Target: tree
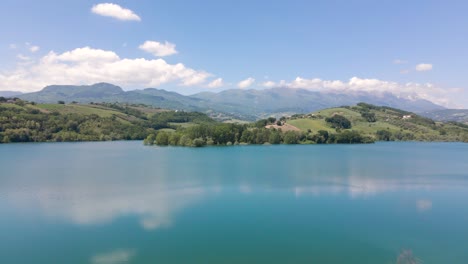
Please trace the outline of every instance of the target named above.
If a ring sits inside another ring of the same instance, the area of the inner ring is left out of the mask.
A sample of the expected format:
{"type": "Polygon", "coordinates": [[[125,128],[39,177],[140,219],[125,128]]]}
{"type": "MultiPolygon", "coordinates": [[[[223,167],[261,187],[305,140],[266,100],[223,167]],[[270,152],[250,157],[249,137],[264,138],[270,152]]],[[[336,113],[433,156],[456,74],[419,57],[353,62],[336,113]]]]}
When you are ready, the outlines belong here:
{"type": "Polygon", "coordinates": [[[155,140],[155,136],[154,134],[150,134],[145,138],[144,143],[146,145],[153,145],[155,140]]]}
{"type": "Polygon", "coordinates": [[[264,127],[268,124],[268,120],[266,119],[260,119],[262,120],[258,120],[255,124],[255,127],[259,128],[263,128],[264,127]]]}
{"type": "Polygon", "coordinates": [[[173,132],[175,133],[171,133],[169,137],[169,145],[177,146],[180,140],[181,136],[178,132],[173,132]]]}
{"type": "Polygon", "coordinates": [[[192,145],[195,147],[201,147],[205,145],[205,141],[201,138],[197,138],[192,141],[192,145]]]}
{"type": "Polygon", "coordinates": [[[298,143],[298,139],[297,134],[293,131],[288,131],[284,133],[284,137],[283,140],[284,144],[296,144],[298,143]]]}
{"type": "Polygon", "coordinates": [[[362,112],[361,115],[366,121],[371,122],[376,122],[377,120],[375,114],[370,112],[362,112]]]}
{"type": "Polygon", "coordinates": [[[163,131],[159,131],[156,136],[155,144],[156,143],[158,145],[167,146],[169,143],[169,136],[168,132],[163,131]]]}
{"type": "Polygon", "coordinates": [[[254,143],[254,137],[255,139],[253,132],[251,130],[245,129],[247,130],[244,130],[241,136],[240,141],[241,142],[250,144],[254,143]]]}
{"type": "Polygon", "coordinates": [[[278,130],[275,130],[271,131],[271,132],[269,136],[269,143],[272,144],[280,144],[281,142],[281,136],[280,132],[276,131],[278,130]]]}
{"type": "Polygon", "coordinates": [[[350,144],[357,143],[364,143],[364,141],[363,137],[358,133],[359,132],[346,130],[336,135],[336,143],[346,143],[350,144]]]}
{"type": "Polygon", "coordinates": [[[392,137],[392,133],[390,131],[386,130],[378,130],[376,133],[377,139],[380,141],[390,141],[392,137]]]}
{"type": "Polygon", "coordinates": [[[65,102],[61,100],[60,100],[56,103],[61,104],[65,104],[65,102]]]}
{"type": "Polygon", "coordinates": [[[328,139],[329,139],[329,135],[328,131],[324,130],[319,130],[316,135],[315,138],[315,142],[319,144],[323,144],[327,143],[328,139]]]}
{"type": "Polygon", "coordinates": [[[345,129],[350,129],[351,127],[351,123],[346,117],[339,115],[335,115],[331,117],[325,119],[326,122],[330,124],[332,128],[345,129]]]}

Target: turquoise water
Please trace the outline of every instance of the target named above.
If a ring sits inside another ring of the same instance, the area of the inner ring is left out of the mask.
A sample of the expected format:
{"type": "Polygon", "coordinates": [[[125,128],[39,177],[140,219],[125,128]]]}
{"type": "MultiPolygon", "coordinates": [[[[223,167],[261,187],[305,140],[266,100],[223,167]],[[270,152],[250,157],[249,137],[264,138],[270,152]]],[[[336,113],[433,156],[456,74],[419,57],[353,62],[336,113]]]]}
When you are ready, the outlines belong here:
{"type": "Polygon", "coordinates": [[[57,143],[0,145],[0,263],[244,263],[411,263],[403,257],[420,259],[420,263],[468,263],[468,143],[381,143],[368,145],[207,147],[203,148],[146,147],[140,142],[107,142],[103,143],[57,143]]]}

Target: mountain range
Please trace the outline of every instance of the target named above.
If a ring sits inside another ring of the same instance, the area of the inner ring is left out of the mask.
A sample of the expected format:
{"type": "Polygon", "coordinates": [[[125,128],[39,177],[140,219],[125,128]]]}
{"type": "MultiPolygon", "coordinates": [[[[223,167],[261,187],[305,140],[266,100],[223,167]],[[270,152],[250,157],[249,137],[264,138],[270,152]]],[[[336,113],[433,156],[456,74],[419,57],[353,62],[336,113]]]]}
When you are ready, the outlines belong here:
{"type": "Polygon", "coordinates": [[[0,96],[3,97],[12,97],[17,96],[22,94],[21,92],[13,91],[0,91],[0,96]]]}
{"type": "Polygon", "coordinates": [[[227,90],[216,93],[212,92],[204,92],[191,95],[185,95],[160,89],[150,88],[139,90],[124,91],[121,87],[106,83],[96,83],[98,84],[78,86],[72,85],[53,85],[45,87],[41,91],[16,95],[19,98],[40,103],[57,103],[57,101],[86,103],[95,102],[116,102],[134,104],[143,104],[163,108],[190,111],[196,111],[208,113],[212,116],[221,116],[245,120],[254,120],[269,116],[278,116],[299,113],[307,113],[321,109],[346,105],[351,105],[361,102],[404,109],[408,111],[419,113],[446,109],[441,106],[426,100],[411,100],[397,97],[389,93],[379,95],[367,92],[353,93],[339,93],[311,91],[306,89],[274,88],[259,90],[252,89],[248,90],[236,89],[227,90]]]}
{"type": "Polygon", "coordinates": [[[432,119],[438,121],[444,121],[442,122],[453,121],[468,124],[468,109],[441,109],[443,110],[438,110],[420,113],[421,115],[432,119]]]}

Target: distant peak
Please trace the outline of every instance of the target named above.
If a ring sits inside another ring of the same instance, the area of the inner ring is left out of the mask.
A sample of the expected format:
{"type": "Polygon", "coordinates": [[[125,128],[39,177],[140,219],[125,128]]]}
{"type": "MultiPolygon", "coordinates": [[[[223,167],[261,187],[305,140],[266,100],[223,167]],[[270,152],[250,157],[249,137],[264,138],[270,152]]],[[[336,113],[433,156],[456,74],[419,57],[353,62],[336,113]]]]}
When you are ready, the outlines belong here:
{"type": "Polygon", "coordinates": [[[121,89],[122,88],[118,86],[113,84],[104,82],[99,82],[101,83],[96,83],[89,86],[96,87],[94,86],[105,87],[109,87],[113,88],[117,87],[121,89]]]}
{"type": "Polygon", "coordinates": [[[45,87],[42,91],[55,92],[60,92],[73,90],[74,91],[82,91],[86,90],[99,91],[104,91],[108,92],[117,93],[123,92],[123,89],[120,87],[109,83],[101,82],[102,83],[97,83],[90,85],[50,85],[45,87]]]}

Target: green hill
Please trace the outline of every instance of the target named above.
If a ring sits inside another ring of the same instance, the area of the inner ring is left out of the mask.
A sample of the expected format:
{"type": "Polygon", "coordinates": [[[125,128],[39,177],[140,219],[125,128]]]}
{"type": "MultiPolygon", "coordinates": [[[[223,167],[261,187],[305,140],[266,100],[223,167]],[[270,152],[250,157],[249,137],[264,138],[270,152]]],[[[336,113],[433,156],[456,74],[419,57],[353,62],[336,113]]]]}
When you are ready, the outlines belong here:
{"type": "Polygon", "coordinates": [[[409,112],[385,106],[381,107],[363,103],[359,103],[358,105],[349,107],[348,106],[342,107],[325,109],[304,115],[294,115],[287,119],[287,123],[296,127],[305,132],[309,131],[314,132],[321,130],[332,132],[336,132],[336,130],[351,130],[356,131],[362,135],[372,137],[378,140],[407,140],[430,141],[468,141],[468,126],[457,122],[436,122],[428,118],[409,112]],[[351,122],[351,128],[347,129],[333,128],[331,123],[326,121],[327,119],[337,115],[345,117],[351,122]]]}
{"type": "Polygon", "coordinates": [[[193,112],[184,112],[172,111],[140,105],[133,105],[113,103],[73,104],[37,104],[17,99],[13,101],[2,99],[0,103],[0,143],[19,142],[77,141],[129,140],[140,140],[159,129],[175,129],[180,126],[188,126],[205,122],[215,122],[204,114],[193,112]]]}
{"type": "Polygon", "coordinates": [[[252,123],[223,123],[212,119],[203,113],[166,110],[138,104],[109,103],[69,104],[63,102],[56,104],[38,104],[18,99],[5,99],[0,97],[0,143],[19,142],[132,140],[141,140],[149,137],[150,142],[189,146],[195,145],[224,144],[279,144],[348,143],[368,143],[379,140],[455,141],[468,141],[468,125],[454,122],[435,122],[428,118],[422,117],[413,113],[385,106],[381,107],[363,103],[349,107],[330,108],[308,114],[298,114],[278,120],[272,117],[252,123]]]}

